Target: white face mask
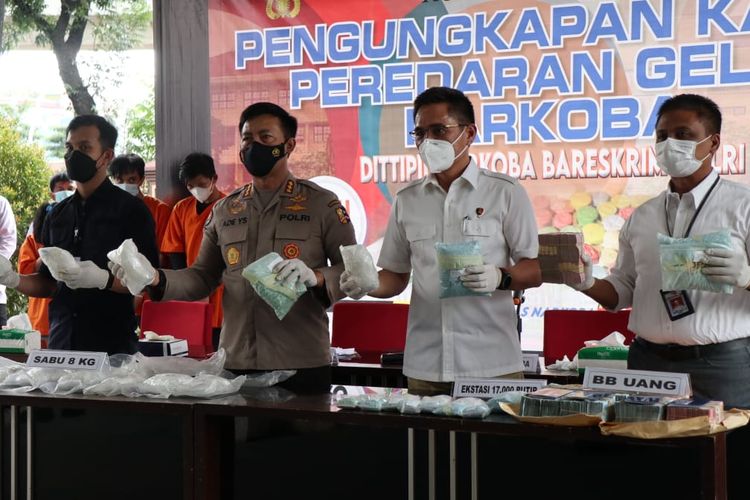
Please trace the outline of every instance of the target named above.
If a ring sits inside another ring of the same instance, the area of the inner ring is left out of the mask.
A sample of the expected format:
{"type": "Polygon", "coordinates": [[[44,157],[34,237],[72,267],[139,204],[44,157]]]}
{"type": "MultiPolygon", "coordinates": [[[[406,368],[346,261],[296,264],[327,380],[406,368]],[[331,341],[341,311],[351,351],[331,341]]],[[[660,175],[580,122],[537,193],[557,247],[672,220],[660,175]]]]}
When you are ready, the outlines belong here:
{"type": "Polygon", "coordinates": [[[63,191],[58,191],[54,193],[55,202],[60,202],[64,200],[68,197],[74,194],[74,191],[62,190],[63,191]]]}
{"type": "Polygon", "coordinates": [[[193,196],[201,203],[205,203],[210,197],[212,193],[213,189],[213,185],[207,188],[201,187],[194,187],[189,190],[192,196],[193,196]]]}
{"type": "Polygon", "coordinates": [[[705,159],[709,157],[710,153],[700,160],[695,158],[695,151],[697,146],[711,137],[710,135],[700,141],[681,140],[670,138],[655,144],[655,150],[658,166],[671,177],[686,177],[696,172],[700,167],[705,159]]]}
{"type": "Polygon", "coordinates": [[[465,126],[460,135],[452,142],[434,139],[425,138],[418,148],[421,157],[423,161],[427,166],[431,173],[439,173],[444,171],[451,167],[456,158],[462,154],[468,147],[468,145],[456,155],[453,146],[464,134],[466,128],[465,126]]]}
{"type": "Polygon", "coordinates": [[[139,194],[140,190],[139,186],[137,184],[121,183],[117,183],[114,185],[122,189],[130,194],[134,196],[136,196],[139,194]]]}

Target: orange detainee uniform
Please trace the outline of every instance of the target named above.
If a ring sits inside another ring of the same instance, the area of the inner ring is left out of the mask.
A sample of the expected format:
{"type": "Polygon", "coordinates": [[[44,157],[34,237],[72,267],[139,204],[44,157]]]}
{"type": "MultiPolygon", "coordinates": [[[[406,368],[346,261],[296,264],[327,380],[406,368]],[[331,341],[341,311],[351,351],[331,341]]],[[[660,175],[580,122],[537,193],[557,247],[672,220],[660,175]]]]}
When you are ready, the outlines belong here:
{"type": "Polygon", "coordinates": [[[161,248],[162,241],[166,232],[171,214],[171,209],[167,204],[156,198],[146,195],[143,196],[143,201],[149,210],[155,222],[157,248],[161,248]]]}
{"type": "MultiPolygon", "coordinates": [[[[173,208],[160,249],[161,253],[184,253],[186,257],[186,262],[189,267],[197,259],[203,236],[204,226],[216,202],[205,208],[201,214],[197,213],[197,201],[192,195],[179,201],[173,208]]],[[[209,301],[213,306],[213,327],[218,328],[222,327],[223,313],[221,305],[223,290],[223,284],[210,295],[209,301]]],[[[221,197],[215,201],[225,197],[224,193],[219,192],[221,197]]]]}
{"type": "MultiPolygon", "coordinates": [[[[27,310],[32,327],[44,336],[48,336],[49,332],[48,307],[51,298],[45,298],[29,297],[27,310]]],[[[37,272],[36,263],[39,257],[39,249],[43,246],[35,240],[33,234],[28,234],[19,250],[18,261],[18,272],[21,274],[33,274],[37,272]]]]}
{"type": "MultiPolygon", "coordinates": [[[[156,232],[156,239],[157,249],[161,248],[162,241],[168,225],[171,214],[171,207],[157,198],[145,194],[142,199],[152,216],[156,232]]],[[[135,303],[136,315],[140,317],[142,310],[143,300],[148,298],[148,293],[144,290],[141,297],[136,297],[135,303]]],[[[166,263],[166,259],[160,256],[160,261],[162,265],[166,263]]]]}

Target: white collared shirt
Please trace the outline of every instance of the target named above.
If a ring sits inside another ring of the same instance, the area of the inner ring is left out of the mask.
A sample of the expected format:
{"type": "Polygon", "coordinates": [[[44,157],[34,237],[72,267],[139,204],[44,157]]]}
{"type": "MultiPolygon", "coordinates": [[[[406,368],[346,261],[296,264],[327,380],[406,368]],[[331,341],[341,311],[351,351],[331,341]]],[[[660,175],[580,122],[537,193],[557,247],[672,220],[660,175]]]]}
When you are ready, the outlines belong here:
{"type": "Polygon", "coordinates": [[[661,297],[661,270],[657,233],[668,234],[667,216],[673,237],[683,237],[698,207],[705,197],[705,203],[695,219],[690,235],[701,235],[725,229],[729,230],[736,247],[750,251],[750,187],[724,179],[720,180],[709,194],[710,188],[719,175],[712,171],[696,188],[680,197],[668,190],[637,208],[626,222],[620,233],[618,259],[607,280],[614,286],[619,296],[618,309],[632,306],[628,329],[646,340],[659,344],[670,343],[689,345],[718,343],[750,336],[750,292],[736,288],[732,295],[694,290],[687,291],[696,313],[675,321],[670,320],[661,297]]]}
{"type": "MultiPolygon", "coordinates": [[[[17,234],[16,221],[9,201],[4,197],[0,196],[0,254],[9,260],[17,248],[17,234]]],[[[0,285],[0,304],[7,304],[6,286],[0,285]]]]}
{"type": "Polygon", "coordinates": [[[479,169],[473,159],[461,177],[453,182],[446,193],[432,175],[414,183],[399,192],[393,205],[378,264],[382,268],[399,273],[413,272],[413,282],[403,374],[410,377],[432,381],[451,381],[463,377],[489,377],[522,371],[521,352],[511,291],[496,291],[490,296],[439,298],[439,270],[434,246],[436,242],[454,243],[475,240],[480,241],[484,262],[500,267],[508,267],[524,258],[536,258],[538,251],[537,227],[532,206],[526,192],[514,178],[479,169]]]}
{"type": "Polygon", "coordinates": [[[698,208],[719,177],[715,171],[711,171],[711,173],[697,186],[689,192],[682,195],[671,190],[671,184],[668,188],[666,195],[666,212],[669,219],[668,231],[666,234],[676,238],[681,238],[688,237],[687,231],[698,208]]]}

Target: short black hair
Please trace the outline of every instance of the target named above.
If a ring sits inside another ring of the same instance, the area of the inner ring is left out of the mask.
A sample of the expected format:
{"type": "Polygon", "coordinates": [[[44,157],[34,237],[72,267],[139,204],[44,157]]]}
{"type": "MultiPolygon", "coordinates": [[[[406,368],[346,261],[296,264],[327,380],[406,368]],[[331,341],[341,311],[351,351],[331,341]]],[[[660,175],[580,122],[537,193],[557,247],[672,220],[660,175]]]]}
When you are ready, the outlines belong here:
{"type": "Polygon", "coordinates": [[[285,135],[285,139],[295,138],[298,126],[297,119],[281,107],[273,103],[267,102],[257,102],[245,108],[242,113],[239,122],[239,132],[242,133],[242,129],[246,121],[262,115],[271,115],[277,117],[281,123],[282,129],[285,135]]]}
{"type": "Polygon", "coordinates": [[[657,123],[664,113],[670,112],[676,110],[687,110],[695,112],[706,127],[707,131],[711,133],[720,133],[722,124],[722,115],[719,107],[714,101],[707,97],[695,94],[679,94],[664,101],[659,108],[657,115],[657,123]]]}
{"type": "Polygon", "coordinates": [[[199,152],[194,152],[187,155],[180,165],[179,170],[179,177],[180,181],[185,182],[200,175],[210,178],[216,177],[214,162],[211,156],[207,154],[199,152]]]}
{"type": "Polygon", "coordinates": [[[114,149],[115,147],[118,136],[118,131],[111,123],[104,118],[98,115],[88,114],[90,115],[80,115],[73,118],[66,128],[66,136],[72,131],[85,126],[95,126],[99,129],[100,136],[99,140],[101,145],[107,149],[114,149]]]}
{"type": "Polygon", "coordinates": [[[122,154],[114,158],[108,167],[108,174],[112,177],[120,177],[136,171],[141,178],[145,178],[145,161],[139,155],[130,153],[132,154],[122,154]]]}
{"type": "Polygon", "coordinates": [[[49,182],[49,192],[53,192],[54,188],[57,183],[64,182],[72,182],[66,172],[62,172],[52,176],[49,182]]]}
{"type": "Polygon", "coordinates": [[[449,112],[457,117],[460,122],[464,124],[475,124],[475,118],[473,106],[471,102],[464,93],[459,90],[447,87],[432,87],[419,94],[415,99],[413,105],[413,118],[416,120],[417,113],[421,107],[427,105],[444,103],[448,104],[449,112]]]}

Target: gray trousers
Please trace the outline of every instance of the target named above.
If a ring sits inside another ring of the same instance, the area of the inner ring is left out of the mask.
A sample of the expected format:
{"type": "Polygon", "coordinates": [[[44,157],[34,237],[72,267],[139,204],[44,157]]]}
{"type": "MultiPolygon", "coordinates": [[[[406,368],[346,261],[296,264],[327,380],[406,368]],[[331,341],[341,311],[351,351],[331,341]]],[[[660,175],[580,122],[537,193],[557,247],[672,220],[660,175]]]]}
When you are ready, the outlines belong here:
{"type": "Polygon", "coordinates": [[[747,338],[710,346],[664,346],[652,344],[637,338],[630,346],[627,368],[635,370],[648,370],[685,373],[689,374],[694,397],[724,401],[724,408],[750,408],[750,342],[747,338]]]}

